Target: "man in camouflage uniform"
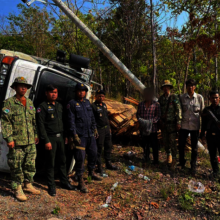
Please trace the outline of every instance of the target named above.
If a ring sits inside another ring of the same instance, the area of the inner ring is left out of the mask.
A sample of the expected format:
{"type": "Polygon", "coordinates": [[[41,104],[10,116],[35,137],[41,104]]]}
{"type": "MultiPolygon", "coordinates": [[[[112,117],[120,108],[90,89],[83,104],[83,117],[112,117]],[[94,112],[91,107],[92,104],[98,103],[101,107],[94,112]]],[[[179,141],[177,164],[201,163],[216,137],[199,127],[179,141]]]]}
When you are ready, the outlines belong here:
{"type": "Polygon", "coordinates": [[[168,165],[172,168],[174,168],[176,161],[177,148],[176,145],[176,134],[179,129],[180,131],[181,125],[181,121],[182,117],[181,108],[180,102],[178,96],[175,94],[171,94],[170,90],[174,87],[173,86],[170,82],[169,80],[165,80],[161,88],[164,92],[164,93],[161,97],[160,95],[159,101],[161,108],[161,119],[160,121],[162,134],[163,144],[164,144],[167,155],[167,161],[168,165]]]}
{"type": "Polygon", "coordinates": [[[24,96],[27,91],[31,86],[24,77],[17,77],[11,87],[16,91],[16,95],[4,101],[4,106],[2,110],[2,116],[1,121],[3,138],[5,139],[9,148],[8,159],[8,164],[10,168],[12,181],[12,189],[14,190],[15,196],[18,200],[22,201],[26,201],[27,199],[22,189],[22,185],[24,181],[24,190],[30,193],[35,194],[40,194],[40,191],[35,189],[32,185],[33,179],[35,173],[36,145],[39,141],[37,134],[35,115],[35,109],[32,101],[24,96]]]}

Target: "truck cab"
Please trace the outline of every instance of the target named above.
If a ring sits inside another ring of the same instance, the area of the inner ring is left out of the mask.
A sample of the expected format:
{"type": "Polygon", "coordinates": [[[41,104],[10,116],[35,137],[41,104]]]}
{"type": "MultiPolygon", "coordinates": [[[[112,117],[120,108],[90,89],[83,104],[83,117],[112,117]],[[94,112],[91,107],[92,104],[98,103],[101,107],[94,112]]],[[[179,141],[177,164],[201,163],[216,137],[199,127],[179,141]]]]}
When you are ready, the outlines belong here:
{"type": "MultiPolygon", "coordinates": [[[[48,84],[52,84],[58,87],[59,95],[58,100],[64,107],[70,100],[75,98],[75,87],[77,83],[83,83],[88,87],[87,99],[90,99],[92,90],[90,85],[93,75],[93,71],[88,68],[88,62],[82,57],[75,55],[72,56],[71,61],[71,65],[77,68],[70,67],[70,65],[65,65],[59,62],[31,56],[21,53],[4,50],[0,50],[0,109],[2,109],[4,100],[9,98],[15,95],[15,91],[10,87],[16,77],[24,77],[27,79],[28,83],[34,86],[28,90],[25,96],[33,101],[35,107],[39,106],[39,104],[45,100],[45,88],[48,84]],[[83,64],[87,63],[86,65],[83,64]]],[[[9,172],[9,168],[7,162],[7,157],[8,149],[6,141],[3,138],[1,128],[1,121],[0,124],[0,171],[9,172]]],[[[0,120],[1,118],[1,110],[0,112],[0,120]]]]}

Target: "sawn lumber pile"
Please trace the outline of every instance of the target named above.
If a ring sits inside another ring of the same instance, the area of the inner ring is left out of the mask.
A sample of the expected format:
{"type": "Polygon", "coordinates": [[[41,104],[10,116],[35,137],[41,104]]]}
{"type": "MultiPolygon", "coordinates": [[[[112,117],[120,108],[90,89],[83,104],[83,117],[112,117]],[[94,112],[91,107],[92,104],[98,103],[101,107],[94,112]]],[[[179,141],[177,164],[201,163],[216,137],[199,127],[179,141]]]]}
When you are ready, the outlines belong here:
{"type": "MultiPolygon", "coordinates": [[[[136,108],[132,105],[128,104],[124,104],[120,102],[108,99],[104,99],[106,100],[104,101],[107,106],[108,111],[109,115],[109,119],[112,131],[113,134],[118,135],[131,135],[136,132],[138,131],[139,124],[137,119],[136,116],[136,112],[137,112],[136,108]]],[[[139,102],[133,99],[133,102],[131,103],[135,104],[139,102]]]]}

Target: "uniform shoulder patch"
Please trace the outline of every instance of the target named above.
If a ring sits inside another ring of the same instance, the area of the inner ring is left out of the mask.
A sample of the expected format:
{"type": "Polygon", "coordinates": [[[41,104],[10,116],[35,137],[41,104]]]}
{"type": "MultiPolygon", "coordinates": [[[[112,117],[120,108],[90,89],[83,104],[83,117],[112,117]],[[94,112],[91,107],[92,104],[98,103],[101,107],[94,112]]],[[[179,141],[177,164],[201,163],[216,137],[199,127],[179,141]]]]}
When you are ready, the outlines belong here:
{"type": "Polygon", "coordinates": [[[4,108],[2,109],[4,113],[8,114],[10,111],[10,109],[8,108],[4,108]]]}
{"type": "Polygon", "coordinates": [[[37,113],[40,113],[41,112],[41,108],[39,108],[41,107],[37,108],[37,113]]]}
{"type": "Polygon", "coordinates": [[[30,106],[30,110],[33,110],[35,108],[32,106],[30,106]]]}

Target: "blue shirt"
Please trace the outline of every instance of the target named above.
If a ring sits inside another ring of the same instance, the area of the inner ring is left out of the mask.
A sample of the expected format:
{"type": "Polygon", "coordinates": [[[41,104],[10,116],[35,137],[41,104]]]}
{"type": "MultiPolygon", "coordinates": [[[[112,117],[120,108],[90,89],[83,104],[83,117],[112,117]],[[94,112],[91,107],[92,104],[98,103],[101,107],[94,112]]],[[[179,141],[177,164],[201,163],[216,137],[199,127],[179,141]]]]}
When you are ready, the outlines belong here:
{"type": "Polygon", "coordinates": [[[94,136],[94,130],[96,129],[96,125],[95,120],[90,102],[86,99],[85,98],[82,102],[78,100],[71,100],[67,106],[67,110],[69,127],[70,135],[71,135],[75,136],[76,134],[80,137],[89,137],[94,136]]]}

